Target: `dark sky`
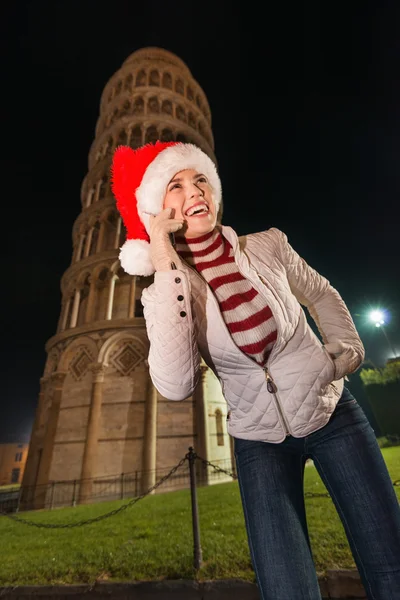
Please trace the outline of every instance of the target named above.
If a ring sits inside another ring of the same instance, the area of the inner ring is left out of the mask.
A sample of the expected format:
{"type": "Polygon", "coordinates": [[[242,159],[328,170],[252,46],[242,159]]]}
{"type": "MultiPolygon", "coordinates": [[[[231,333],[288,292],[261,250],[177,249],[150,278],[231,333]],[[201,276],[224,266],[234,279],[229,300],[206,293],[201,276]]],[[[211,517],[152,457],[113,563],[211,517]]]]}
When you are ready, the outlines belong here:
{"type": "MultiPolygon", "coordinates": [[[[73,224],[80,211],[80,187],[87,170],[88,149],[93,140],[101,93],[107,81],[133,51],[145,46],[159,46],[175,53],[186,63],[208,97],[212,113],[216,152],[224,194],[224,224],[233,226],[240,235],[274,226],[284,230],[295,249],[339,290],[348,305],[366,347],[367,358],[380,365],[392,354],[384,335],[365,320],[369,307],[381,306],[391,310],[386,330],[392,343],[400,349],[399,229],[400,155],[400,20],[396,1],[326,3],[314,1],[291,3],[155,1],[148,2],[28,2],[8,3],[1,17],[3,173],[2,194],[2,267],[0,441],[29,437],[45,360],[45,342],[55,333],[60,309],[60,278],[71,261],[73,224]]],[[[349,386],[362,391],[358,375],[352,377],[349,386]]]]}

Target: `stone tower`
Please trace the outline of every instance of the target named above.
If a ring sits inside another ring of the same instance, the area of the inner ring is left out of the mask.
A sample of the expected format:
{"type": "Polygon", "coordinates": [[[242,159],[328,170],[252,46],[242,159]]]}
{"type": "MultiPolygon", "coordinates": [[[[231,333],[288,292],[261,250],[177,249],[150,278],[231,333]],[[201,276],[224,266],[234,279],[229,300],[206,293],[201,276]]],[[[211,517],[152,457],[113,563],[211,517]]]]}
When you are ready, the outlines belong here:
{"type": "MultiPolygon", "coordinates": [[[[23,483],[26,501],[37,507],[49,505],[49,482],[53,482],[52,504],[67,504],[71,502],[85,502],[95,499],[102,482],[135,473],[140,492],[147,490],[168,469],[178,463],[192,444],[200,456],[212,461],[224,461],[225,468],[233,468],[231,441],[226,430],[226,404],[215,376],[203,364],[201,381],[193,396],[182,402],[170,402],[158,394],[151,382],[146,359],[149,345],[140,300],[142,289],[150,284],[153,278],[133,277],[123,272],[118,259],[119,249],[126,237],[109,185],[110,165],[114,148],[123,143],[134,148],[158,139],[193,142],[215,161],[210,109],[204,93],[183,61],[168,51],[152,47],[141,49],[132,54],[106,84],[101,99],[94,140],[89,152],[88,171],[81,188],[81,211],[73,226],[73,252],[71,264],[61,279],[62,305],[57,332],[46,344],[47,355],[23,483]]],[[[203,483],[210,483],[210,474],[202,470],[203,483]]]]}

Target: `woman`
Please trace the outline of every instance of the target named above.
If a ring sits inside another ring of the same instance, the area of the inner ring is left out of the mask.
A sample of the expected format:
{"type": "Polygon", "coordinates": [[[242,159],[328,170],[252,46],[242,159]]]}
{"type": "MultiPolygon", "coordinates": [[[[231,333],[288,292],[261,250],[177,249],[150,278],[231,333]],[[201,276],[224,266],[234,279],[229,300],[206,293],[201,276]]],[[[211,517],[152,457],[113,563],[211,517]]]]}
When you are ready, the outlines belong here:
{"type": "Polygon", "coordinates": [[[238,238],[234,230],[217,222],[221,199],[221,184],[213,161],[198,148],[190,144],[157,142],[135,150],[120,146],[114,154],[112,187],[128,233],[120,254],[121,265],[129,274],[149,276],[155,272],[154,283],[143,291],[142,298],[150,346],[149,363],[153,384],[166,399],[183,400],[193,393],[199,378],[200,354],[219,380],[229,407],[227,422],[229,434],[234,437],[238,477],[251,555],[262,600],[315,600],[321,597],[308,537],[303,490],[304,464],[311,457],[338,510],[369,599],[388,600],[400,599],[400,511],[391,481],[374,434],[364,414],[342,379],[357,369],[364,359],[364,348],[348,310],[339,293],[295,252],[284,233],[275,228],[238,238]],[[302,305],[308,308],[321,334],[322,343],[309,327],[302,305]],[[169,235],[179,232],[174,248],[169,235]]]}

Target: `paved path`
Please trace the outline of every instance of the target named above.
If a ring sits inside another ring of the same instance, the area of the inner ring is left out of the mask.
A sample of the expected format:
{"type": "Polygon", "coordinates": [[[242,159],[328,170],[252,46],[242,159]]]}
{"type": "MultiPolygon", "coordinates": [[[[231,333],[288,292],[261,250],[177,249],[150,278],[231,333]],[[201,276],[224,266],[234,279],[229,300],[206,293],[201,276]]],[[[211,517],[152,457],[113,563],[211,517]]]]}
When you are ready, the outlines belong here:
{"type": "MultiPolygon", "coordinates": [[[[14,588],[0,588],[0,600],[91,600],[217,600],[261,600],[255,584],[237,580],[222,580],[199,583],[191,580],[175,580],[173,581],[145,582],[126,582],[122,583],[100,582],[91,587],[87,585],[53,586],[22,586],[14,588]]],[[[366,600],[365,592],[362,586],[357,571],[329,571],[326,577],[320,580],[320,585],[324,600],[366,600]]]]}

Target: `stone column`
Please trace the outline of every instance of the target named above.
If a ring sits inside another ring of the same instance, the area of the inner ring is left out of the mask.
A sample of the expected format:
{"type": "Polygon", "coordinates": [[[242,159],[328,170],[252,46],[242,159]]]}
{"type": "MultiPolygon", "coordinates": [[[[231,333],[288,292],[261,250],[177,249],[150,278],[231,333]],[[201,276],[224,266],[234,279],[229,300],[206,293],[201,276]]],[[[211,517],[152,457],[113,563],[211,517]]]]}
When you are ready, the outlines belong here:
{"type": "MultiPolygon", "coordinates": [[[[196,435],[196,439],[195,450],[197,454],[206,460],[209,460],[209,436],[208,409],[205,394],[205,386],[208,367],[204,365],[200,366],[201,373],[200,380],[194,392],[194,398],[195,420],[196,427],[195,431],[196,435]]],[[[198,481],[203,485],[208,485],[209,481],[209,475],[208,470],[201,461],[197,460],[196,463],[198,481]]]]}
{"type": "Polygon", "coordinates": [[[99,181],[98,181],[95,187],[94,197],[93,202],[93,204],[97,203],[99,199],[99,193],[101,184],[101,180],[99,181]]]}
{"type": "Polygon", "coordinates": [[[136,276],[132,276],[132,278],[130,288],[129,302],[128,313],[128,318],[133,318],[135,315],[135,311],[136,289],[136,276]]]}
{"type": "Polygon", "coordinates": [[[99,363],[93,363],[89,366],[93,374],[93,378],[89,411],[86,433],[86,439],[82,463],[81,480],[79,495],[79,503],[91,502],[92,486],[97,461],[98,443],[101,421],[101,412],[103,388],[104,377],[106,365],[99,363]]]}
{"type": "Polygon", "coordinates": [[[49,415],[46,427],[40,466],[39,466],[36,485],[35,500],[34,504],[36,508],[44,507],[46,496],[46,489],[45,487],[48,483],[54,448],[54,444],[57,430],[64,381],[67,373],[58,371],[51,375],[50,380],[53,394],[52,401],[49,411],[49,415]]]}
{"type": "Polygon", "coordinates": [[[115,274],[111,274],[111,276],[109,282],[108,302],[106,314],[106,320],[111,320],[112,318],[112,314],[114,298],[115,282],[116,284],[117,277],[115,274]]]}
{"type": "Polygon", "coordinates": [[[94,227],[92,226],[89,230],[87,234],[83,258],[85,258],[89,256],[89,255],[91,244],[93,233],[94,227]]]}
{"type": "Polygon", "coordinates": [[[60,330],[61,332],[65,330],[67,326],[67,319],[68,317],[71,300],[70,296],[64,306],[64,307],[61,325],[60,330]]]}
{"type": "Polygon", "coordinates": [[[79,243],[75,260],[75,262],[78,262],[81,258],[83,246],[84,238],[85,237],[84,234],[80,234],[79,241],[79,243]]]}
{"type": "Polygon", "coordinates": [[[80,295],[81,291],[80,289],[76,289],[75,291],[74,300],[71,318],[70,327],[70,328],[74,328],[75,327],[77,323],[79,310],[80,300],[80,295]]]}
{"type": "Polygon", "coordinates": [[[157,425],[157,391],[151,380],[150,374],[148,374],[144,420],[143,452],[142,469],[143,475],[141,484],[142,494],[155,484],[156,470],[157,425]]]}
{"type": "Polygon", "coordinates": [[[121,217],[119,217],[117,222],[115,238],[114,243],[114,249],[118,249],[120,244],[120,239],[121,231],[122,221],[121,217]]]}

